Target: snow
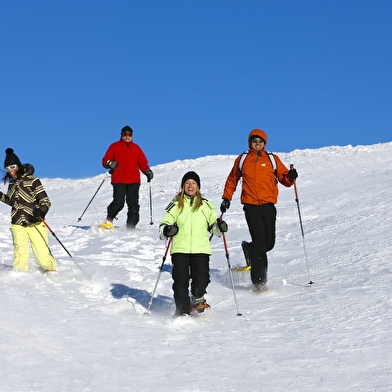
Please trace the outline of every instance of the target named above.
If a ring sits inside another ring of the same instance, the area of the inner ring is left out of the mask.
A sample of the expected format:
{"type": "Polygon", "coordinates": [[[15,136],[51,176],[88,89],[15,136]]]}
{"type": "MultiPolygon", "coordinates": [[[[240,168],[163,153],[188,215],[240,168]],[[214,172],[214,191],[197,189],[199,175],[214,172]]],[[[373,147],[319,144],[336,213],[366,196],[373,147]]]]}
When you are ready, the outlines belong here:
{"type": "MultiPolygon", "coordinates": [[[[78,219],[105,176],[75,180],[58,178],[42,180],[53,204],[46,221],[56,235],[49,234],[50,248],[58,263],[58,275],[42,275],[31,258],[29,274],[12,270],[13,248],[9,225],[9,206],[0,204],[0,282],[1,288],[0,391],[330,391],[392,391],[392,364],[391,260],[390,233],[392,221],[392,143],[366,146],[331,147],[278,154],[286,165],[294,162],[299,174],[297,185],[306,246],[304,250],[294,189],[280,186],[276,246],[269,254],[269,291],[260,295],[251,292],[249,272],[233,272],[237,302],[242,317],[237,315],[223,240],[212,238],[211,280],[206,297],[211,306],[202,316],[174,318],[170,257],[165,260],[149,315],[145,314],[156,282],[165,251],[165,242],[158,239],[158,225],[164,214],[164,209],[179,188],[181,177],[189,170],[195,170],[201,177],[203,195],[219,207],[224,182],[236,156],[217,155],[153,166],[155,177],[151,184],[153,215],[150,215],[149,185],[143,180],[140,193],[141,219],[136,232],[125,230],[125,209],[120,213],[115,232],[101,233],[97,227],[103,220],[112,192],[109,178],[105,181],[82,219],[78,219]],[[91,279],[91,283],[77,267],[76,262],[91,279]],[[59,240],[73,257],[67,255],[59,240]]],[[[250,239],[239,199],[239,187],[230,208],[224,216],[229,226],[226,237],[231,267],[244,264],[240,241],[250,239]]]]}

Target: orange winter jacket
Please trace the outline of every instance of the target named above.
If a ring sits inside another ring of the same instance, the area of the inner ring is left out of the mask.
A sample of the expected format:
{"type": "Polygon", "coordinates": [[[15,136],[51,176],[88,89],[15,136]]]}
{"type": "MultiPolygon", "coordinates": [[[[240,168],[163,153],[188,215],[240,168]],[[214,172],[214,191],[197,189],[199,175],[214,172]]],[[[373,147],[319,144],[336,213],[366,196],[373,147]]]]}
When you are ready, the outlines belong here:
{"type": "Polygon", "coordinates": [[[260,136],[267,142],[267,136],[265,132],[261,130],[255,129],[249,135],[248,141],[250,149],[243,163],[241,172],[239,166],[242,154],[237,157],[235,161],[232,169],[226,181],[224,192],[222,198],[231,200],[237,186],[238,182],[242,176],[242,184],[241,203],[245,204],[260,205],[270,203],[276,204],[278,196],[278,181],[283,185],[287,187],[292,186],[294,182],[287,175],[289,171],[281,161],[278,156],[274,154],[276,165],[276,178],[270,158],[264,150],[257,151],[253,149],[250,140],[252,136],[260,136]]]}

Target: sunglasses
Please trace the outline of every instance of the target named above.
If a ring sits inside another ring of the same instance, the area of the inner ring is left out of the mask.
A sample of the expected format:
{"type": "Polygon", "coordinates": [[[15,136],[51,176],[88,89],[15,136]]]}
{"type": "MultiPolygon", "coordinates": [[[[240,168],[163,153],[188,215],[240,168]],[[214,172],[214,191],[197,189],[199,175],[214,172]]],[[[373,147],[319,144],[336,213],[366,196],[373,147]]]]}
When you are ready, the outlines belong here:
{"type": "Polygon", "coordinates": [[[260,138],[252,138],[251,141],[251,143],[264,143],[264,140],[260,138]]]}
{"type": "Polygon", "coordinates": [[[14,164],[6,167],[5,168],[7,171],[12,170],[14,170],[17,166],[18,165],[14,164]]]}
{"type": "Polygon", "coordinates": [[[132,137],[132,133],[128,132],[125,132],[121,135],[124,137],[132,137]]]}

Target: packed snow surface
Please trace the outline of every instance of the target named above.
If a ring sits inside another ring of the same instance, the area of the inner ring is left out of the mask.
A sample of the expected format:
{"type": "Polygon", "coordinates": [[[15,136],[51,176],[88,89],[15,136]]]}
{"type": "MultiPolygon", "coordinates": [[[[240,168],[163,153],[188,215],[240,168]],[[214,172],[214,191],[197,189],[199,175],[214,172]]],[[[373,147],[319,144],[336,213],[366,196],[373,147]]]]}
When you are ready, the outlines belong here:
{"type": "MultiPolygon", "coordinates": [[[[297,183],[299,205],[304,232],[302,237],[298,207],[293,188],[280,187],[276,246],[269,254],[269,290],[262,294],[253,294],[248,272],[233,272],[235,292],[231,284],[229,268],[245,264],[240,245],[242,240],[250,240],[240,201],[240,185],[237,190],[230,208],[223,216],[230,228],[226,234],[228,259],[222,238],[212,238],[211,280],[206,297],[211,307],[201,316],[175,318],[169,254],[159,275],[166,248],[165,242],[158,239],[158,227],[166,206],[177,192],[183,175],[191,169],[200,174],[202,195],[214,203],[218,214],[224,183],[236,156],[220,155],[173,162],[152,167],[155,177],[149,185],[144,179],[140,190],[141,220],[136,231],[125,230],[126,209],[120,213],[113,232],[102,232],[97,228],[104,220],[113,191],[106,173],[87,179],[41,179],[53,204],[45,220],[54,233],[49,233],[49,246],[58,263],[58,274],[48,276],[40,273],[31,256],[29,273],[12,270],[13,246],[10,231],[10,207],[0,204],[0,282],[1,286],[0,391],[62,391],[210,391],[392,391],[391,237],[392,217],[392,143],[365,146],[332,147],[278,154],[286,165],[294,164],[300,174],[297,183]],[[86,212],[82,213],[103,180],[102,186],[86,212]],[[155,283],[158,282],[154,299],[150,302],[155,283]]],[[[7,186],[1,184],[1,191],[6,192],[7,186]]]]}

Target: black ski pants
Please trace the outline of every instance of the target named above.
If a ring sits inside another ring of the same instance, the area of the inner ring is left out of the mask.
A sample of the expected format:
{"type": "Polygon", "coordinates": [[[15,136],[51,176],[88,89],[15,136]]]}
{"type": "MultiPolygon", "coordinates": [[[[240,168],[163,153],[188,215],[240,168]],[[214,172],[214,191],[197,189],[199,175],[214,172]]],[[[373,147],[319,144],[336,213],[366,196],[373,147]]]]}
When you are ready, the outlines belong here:
{"type": "Polygon", "coordinates": [[[190,312],[189,282],[191,278],[191,293],[194,298],[201,298],[206,292],[206,288],[210,282],[209,267],[209,255],[205,254],[191,254],[175,253],[171,255],[172,263],[172,272],[174,297],[176,308],[176,315],[180,315],[184,313],[189,314],[190,312]]]}
{"type": "Polygon", "coordinates": [[[127,227],[134,227],[138,223],[140,218],[139,213],[139,192],[140,184],[136,183],[128,184],[116,183],[112,184],[113,188],[113,200],[107,208],[107,217],[113,219],[117,216],[118,213],[122,210],[124,206],[126,201],[128,207],[127,218],[127,227]]]}
{"type": "Polygon", "coordinates": [[[269,203],[262,205],[255,205],[245,204],[243,208],[252,241],[250,244],[251,274],[251,279],[253,284],[262,283],[266,283],[267,279],[268,263],[267,252],[273,249],[275,244],[276,226],[276,209],[274,204],[269,203]]]}

